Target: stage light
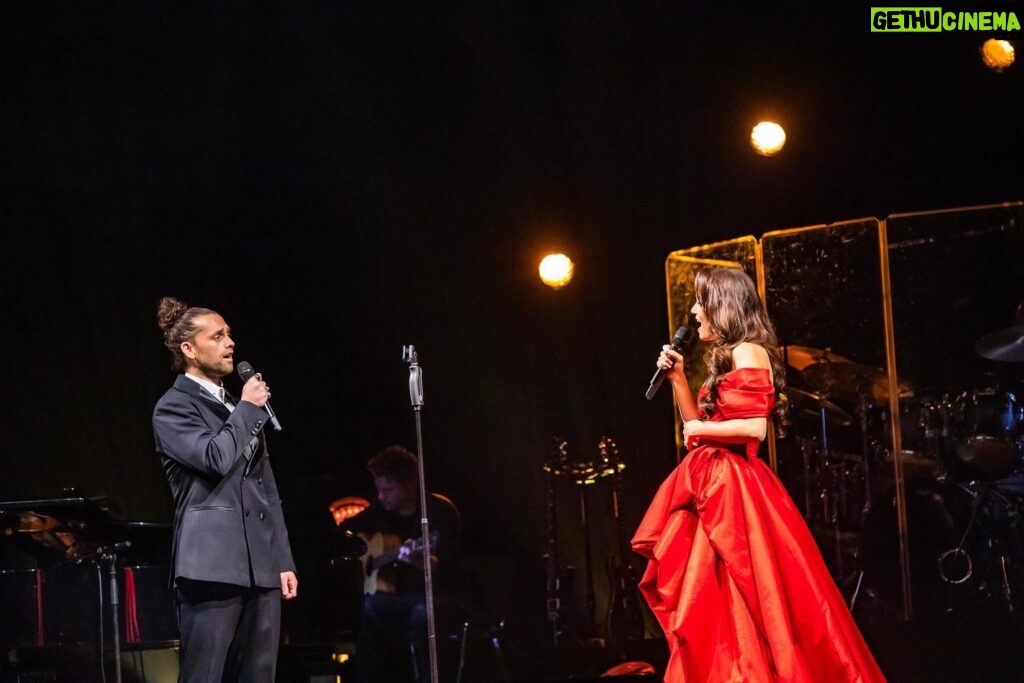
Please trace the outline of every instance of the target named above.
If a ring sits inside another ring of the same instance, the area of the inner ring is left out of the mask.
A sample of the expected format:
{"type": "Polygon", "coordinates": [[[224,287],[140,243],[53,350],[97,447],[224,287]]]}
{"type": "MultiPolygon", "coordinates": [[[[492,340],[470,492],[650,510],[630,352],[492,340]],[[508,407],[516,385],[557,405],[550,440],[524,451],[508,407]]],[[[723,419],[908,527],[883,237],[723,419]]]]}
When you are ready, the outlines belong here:
{"type": "Polygon", "coordinates": [[[539,270],[540,280],[553,289],[560,289],[566,286],[572,280],[574,273],[574,263],[569,257],[561,253],[546,255],[541,261],[539,265],[539,270]]]}
{"type": "Polygon", "coordinates": [[[779,152],[783,147],[786,141],[786,135],[784,129],[778,124],[773,122],[763,121],[753,127],[750,138],[750,142],[755,151],[762,156],[772,156],[779,152]]]}
{"type": "Polygon", "coordinates": [[[980,49],[982,59],[986,66],[995,72],[1000,73],[1005,69],[1011,66],[1015,60],[1015,51],[1013,46],[1009,41],[990,38],[984,43],[980,49]]]}
{"type": "Polygon", "coordinates": [[[351,496],[337,499],[328,506],[336,525],[339,525],[346,520],[359,514],[369,506],[369,501],[360,497],[351,496]]]}

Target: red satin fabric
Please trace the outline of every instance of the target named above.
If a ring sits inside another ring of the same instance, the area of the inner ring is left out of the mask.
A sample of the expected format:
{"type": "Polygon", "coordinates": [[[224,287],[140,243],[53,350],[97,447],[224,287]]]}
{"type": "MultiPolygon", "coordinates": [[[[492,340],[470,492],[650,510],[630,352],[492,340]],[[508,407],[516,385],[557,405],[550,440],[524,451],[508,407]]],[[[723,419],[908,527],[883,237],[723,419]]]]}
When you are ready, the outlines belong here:
{"type": "MultiPolygon", "coordinates": [[[[865,683],[885,680],[872,657],[824,563],[805,522],[773,471],[756,456],[759,442],[753,438],[724,443],[703,437],[660,487],[632,541],[633,549],[650,560],[639,586],[665,632],[671,652],[664,680],[674,683],[865,683]]],[[[719,386],[719,400],[711,421],[768,416],[774,404],[774,391],[768,370],[751,368],[727,372],[719,386]]]]}

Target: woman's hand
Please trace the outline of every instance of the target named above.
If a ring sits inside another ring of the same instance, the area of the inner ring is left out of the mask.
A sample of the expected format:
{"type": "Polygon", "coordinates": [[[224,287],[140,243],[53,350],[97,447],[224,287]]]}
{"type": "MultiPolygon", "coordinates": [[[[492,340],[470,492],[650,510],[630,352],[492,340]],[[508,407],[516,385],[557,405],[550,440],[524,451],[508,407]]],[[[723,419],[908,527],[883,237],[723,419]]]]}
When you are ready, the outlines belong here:
{"type": "Polygon", "coordinates": [[[692,419],[683,421],[683,427],[684,445],[688,450],[696,447],[699,442],[699,436],[703,434],[703,430],[704,422],[699,419],[692,419]]]}
{"type": "Polygon", "coordinates": [[[669,345],[664,345],[657,361],[657,366],[666,371],[665,376],[670,382],[685,381],[685,361],[682,355],[680,354],[669,345]]]}
{"type": "Polygon", "coordinates": [[[704,423],[701,419],[684,420],[683,427],[683,433],[687,440],[691,437],[699,436],[703,434],[703,427],[704,423]]]}

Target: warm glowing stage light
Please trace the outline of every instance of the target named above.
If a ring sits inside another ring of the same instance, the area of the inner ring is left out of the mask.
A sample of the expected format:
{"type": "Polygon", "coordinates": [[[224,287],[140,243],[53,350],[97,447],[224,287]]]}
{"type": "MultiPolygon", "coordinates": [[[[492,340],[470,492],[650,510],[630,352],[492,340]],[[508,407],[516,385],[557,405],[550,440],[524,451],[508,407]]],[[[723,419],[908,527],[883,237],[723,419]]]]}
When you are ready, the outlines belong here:
{"type": "Polygon", "coordinates": [[[553,289],[559,289],[567,285],[572,279],[574,272],[574,263],[569,257],[561,253],[546,255],[539,264],[539,271],[540,279],[547,285],[553,289]]]}
{"type": "Polygon", "coordinates": [[[1001,72],[1012,65],[1015,60],[1015,51],[1013,46],[1009,41],[990,38],[983,45],[980,50],[983,61],[987,67],[996,72],[1001,72]]]}
{"type": "Polygon", "coordinates": [[[779,152],[784,146],[786,139],[786,133],[778,123],[764,121],[766,122],[759,122],[752,130],[750,140],[752,146],[757,153],[763,156],[772,156],[779,152]]]}
{"type": "Polygon", "coordinates": [[[336,525],[339,525],[346,520],[359,514],[369,506],[369,501],[360,497],[351,496],[337,499],[330,504],[329,508],[336,525]]]}

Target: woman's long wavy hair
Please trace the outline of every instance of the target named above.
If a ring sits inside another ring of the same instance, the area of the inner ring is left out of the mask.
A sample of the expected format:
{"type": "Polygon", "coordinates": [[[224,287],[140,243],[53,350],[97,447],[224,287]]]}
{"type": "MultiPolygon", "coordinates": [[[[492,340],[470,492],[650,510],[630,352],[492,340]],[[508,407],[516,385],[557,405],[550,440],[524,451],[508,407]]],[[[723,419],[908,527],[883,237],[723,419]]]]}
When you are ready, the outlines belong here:
{"type": "Polygon", "coordinates": [[[711,329],[718,338],[708,344],[704,359],[709,370],[705,385],[709,391],[699,407],[711,416],[719,397],[718,388],[724,374],[732,369],[732,351],[738,345],[745,342],[757,343],[768,352],[771,366],[776,397],[776,404],[772,415],[777,433],[781,436],[787,421],[787,403],[781,396],[785,390],[785,367],[781,361],[776,333],[752,280],[742,271],[730,268],[704,268],[695,275],[695,289],[697,301],[702,307],[711,329]]]}

